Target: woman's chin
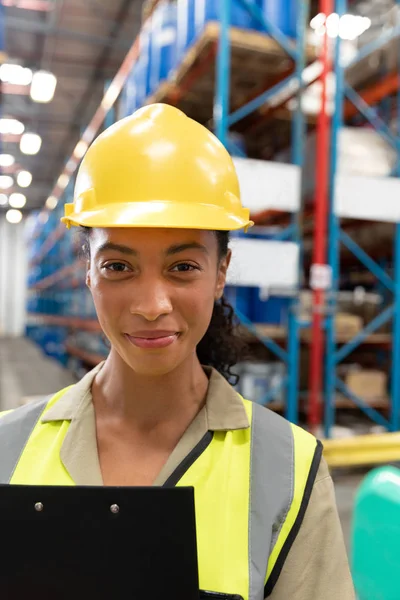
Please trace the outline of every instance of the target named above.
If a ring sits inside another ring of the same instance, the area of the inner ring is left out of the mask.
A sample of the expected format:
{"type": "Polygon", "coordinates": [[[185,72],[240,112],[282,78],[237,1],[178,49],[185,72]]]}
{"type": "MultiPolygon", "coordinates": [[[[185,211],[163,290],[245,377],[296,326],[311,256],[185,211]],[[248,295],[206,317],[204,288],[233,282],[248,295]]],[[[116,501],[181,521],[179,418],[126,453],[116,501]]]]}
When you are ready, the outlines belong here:
{"type": "Polygon", "coordinates": [[[175,370],[185,359],[185,356],[180,353],[175,352],[170,348],[166,348],[161,351],[146,351],[141,350],[137,351],[125,350],[121,355],[126,364],[138,375],[146,377],[157,377],[164,376],[175,370]]]}

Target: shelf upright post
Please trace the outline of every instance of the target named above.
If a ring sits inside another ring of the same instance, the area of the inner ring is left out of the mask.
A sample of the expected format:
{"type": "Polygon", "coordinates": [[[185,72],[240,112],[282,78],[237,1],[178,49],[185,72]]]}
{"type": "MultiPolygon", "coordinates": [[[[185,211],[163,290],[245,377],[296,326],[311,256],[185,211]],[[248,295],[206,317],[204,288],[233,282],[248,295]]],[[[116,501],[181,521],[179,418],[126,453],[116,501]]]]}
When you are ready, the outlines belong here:
{"type": "Polygon", "coordinates": [[[222,143],[227,147],[228,145],[228,121],[230,106],[229,97],[230,99],[230,24],[231,20],[230,16],[231,0],[220,0],[220,31],[217,56],[216,73],[216,89],[213,112],[215,133],[222,143]]]}
{"type": "MultiPolygon", "coordinates": [[[[293,115],[292,126],[292,162],[302,170],[304,162],[304,148],[306,129],[305,119],[302,107],[303,83],[303,74],[306,63],[306,38],[307,22],[310,12],[310,1],[297,0],[296,55],[295,71],[298,84],[297,105],[293,115]]],[[[288,323],[288,354],[287,367],[288,373],[287,386],[286,418],[295,424],[298,420],[299,364],[300,336],[298,288],[296,294],[290,304],[288,323]]],[[[292,214],[292,221],[293,233],[292,240],[299,245],[299,282],[301,282],[303,259],[302,246],[302,200],[300,200],[299,212],[292,214]]],[[[298,194],[302,194],[302,184],[298,194]]]]}

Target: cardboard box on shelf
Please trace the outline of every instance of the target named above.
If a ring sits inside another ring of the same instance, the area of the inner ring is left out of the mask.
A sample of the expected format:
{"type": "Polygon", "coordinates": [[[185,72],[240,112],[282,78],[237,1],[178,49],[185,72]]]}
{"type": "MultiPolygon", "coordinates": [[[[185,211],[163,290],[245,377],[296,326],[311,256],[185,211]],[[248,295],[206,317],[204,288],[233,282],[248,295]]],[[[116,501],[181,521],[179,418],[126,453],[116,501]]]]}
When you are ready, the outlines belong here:
{"type": "Polygon", "coordinates": [[[363,326],[363,321],[362,317],[357,315],[340,312],[336,314],[335,321],[336,331],[338,335],[353,336],[357,334],[362,330],[363,326]]]}
{"type": "MultiPolygon", "coordinates": [[[[340,291],[337,295],[337,312],[340,316],[342,314],[358,316],[361,320],[361,328],[373,320],[382,310],[382,298],[380,294],[365,292],[360,289],[352,291],[340,291]]],[[[310,320],[312,315],[312,292],[309,290],[302,290],[300,293],[300,312],[302,320],[310,320]]],[[[359,324],[354,319],[353,324],[356,334],[360,329],[359,324]]],[[[339,325],[344,323],[343,318],[339,318],[339,325]]],[[[378,332],[385,331],[382,327],[378,332]]]]}
{"type": "Polygon", "coordinates": [[[350,391],[367,402],[371,402],[375,400],[384,399],[387,397],[387,376],[385,372],[377,370],[358,369],[360,370],[350,370],[345,377],[345,382],[350,391]]]}

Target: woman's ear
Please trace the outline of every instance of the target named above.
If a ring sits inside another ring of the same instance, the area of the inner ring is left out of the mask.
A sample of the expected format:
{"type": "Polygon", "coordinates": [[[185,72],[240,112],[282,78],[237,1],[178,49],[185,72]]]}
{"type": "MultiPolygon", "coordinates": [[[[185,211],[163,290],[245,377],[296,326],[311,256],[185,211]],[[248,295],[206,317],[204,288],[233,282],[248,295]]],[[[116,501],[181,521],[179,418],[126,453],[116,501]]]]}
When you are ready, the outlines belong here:
{"type": "Polygon", "coordinates": [[[216,289],[215,296],[215,300],[219,300],[222,296],[225,288],[227,272],[228,270],[232,255],[231,250],[228,250],[226,256],[222,258],[219,264],[216,289]]]}
{"type": "Polygon", "coordinates": [[[91,288],[91,279],[90,268],[90,264],[88,263],[87,267],[86,278],[85,283],[86,281],[86,285],[90,290],[91,288]]]}

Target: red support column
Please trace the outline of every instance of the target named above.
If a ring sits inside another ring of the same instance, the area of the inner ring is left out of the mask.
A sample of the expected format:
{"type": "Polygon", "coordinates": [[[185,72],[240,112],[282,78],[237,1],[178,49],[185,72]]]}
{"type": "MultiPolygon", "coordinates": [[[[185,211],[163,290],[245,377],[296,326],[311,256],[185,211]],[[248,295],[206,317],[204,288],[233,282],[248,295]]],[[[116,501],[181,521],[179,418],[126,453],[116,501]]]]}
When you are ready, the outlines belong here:
{"type": "MultiPolygon", "coordinates": [[[[329,39],[325,27],[325,32],[320,59],[323,66],[321,77],[321,107],[317,124],[315,218],[313,254],[313,274],[315,275],[319,265],[326,266],[327,225],[329,202],[330,128],[331,130],[330,118],[327,108],[327,79],[332,70],[332,61],[330,51],[329,39]]],[[[323,282],[319,282],[317,277],[312,277],[313,288],[313,306],[310,355],[308,422],[309,427],[312,431],[321,421],[321,409],[324,355],[324,315],[325,295],[323,282]]],[[[334,12],[334,0],[320,0],[320,12],[328,16],[334,12]]]]}

